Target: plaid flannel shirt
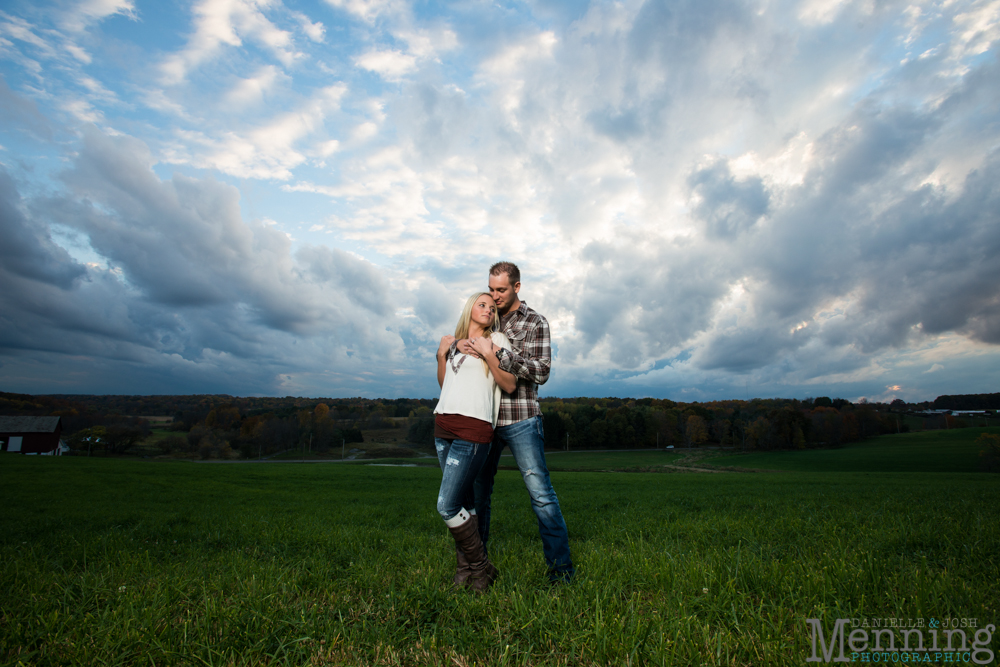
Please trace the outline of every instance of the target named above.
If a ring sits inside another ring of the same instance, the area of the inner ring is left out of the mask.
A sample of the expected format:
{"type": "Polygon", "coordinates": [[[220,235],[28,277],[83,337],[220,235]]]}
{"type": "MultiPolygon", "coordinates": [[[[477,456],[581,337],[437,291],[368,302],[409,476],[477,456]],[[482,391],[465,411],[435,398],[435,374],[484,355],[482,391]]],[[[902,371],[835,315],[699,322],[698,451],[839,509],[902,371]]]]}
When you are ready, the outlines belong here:
{"type": "Polygon", "coordinates": [[[509,425],[541,414],[538,398],[537,386],[545,383],[549,376],[551,364],[550,333],[547,320],[521,301],[517,310],[509,313],[502,318],[500,328],[510,341],[512,349],[500,351],[499,368],[513,374],[517,379],[516,389],[512,394],[502,393],[501,402],[497,426],[509,425]]]}

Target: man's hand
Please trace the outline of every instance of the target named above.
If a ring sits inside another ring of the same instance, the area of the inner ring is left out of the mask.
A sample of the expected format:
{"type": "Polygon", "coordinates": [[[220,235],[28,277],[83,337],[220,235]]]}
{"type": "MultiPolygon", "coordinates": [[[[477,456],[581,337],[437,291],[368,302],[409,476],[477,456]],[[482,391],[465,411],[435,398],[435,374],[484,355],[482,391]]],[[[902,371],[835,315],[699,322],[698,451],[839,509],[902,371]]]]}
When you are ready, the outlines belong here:
{"type": "Polygon", "coordinates": [[[472,344],[469,339],[462,339],[458,341],[457,352],[481,359],[483,357],[472,344]]]}
{"type": "Polygon", "coordinates": [[[446,355],[452,344],[455,340],[454,336],[447,335],[442,337],[437,354],[438,359],[442,358],[446,355]]]}

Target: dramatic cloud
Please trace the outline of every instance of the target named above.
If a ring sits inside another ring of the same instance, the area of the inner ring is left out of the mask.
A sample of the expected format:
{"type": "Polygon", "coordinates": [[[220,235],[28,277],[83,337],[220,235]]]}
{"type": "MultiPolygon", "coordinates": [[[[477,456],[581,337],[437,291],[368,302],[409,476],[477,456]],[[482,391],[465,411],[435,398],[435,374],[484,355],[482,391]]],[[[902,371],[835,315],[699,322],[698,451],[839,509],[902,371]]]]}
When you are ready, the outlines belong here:
{"type": "Polygon", "coordinates": [[[245,224],[241,219],[238,190],[213,180],[197,180],[178,175],[164,183],[152,172],[148,149],[133,138],[107,136],[92,128],[85,132],[80,152],[71,168],[60,175],[70,191],[64,197],[35,199],[30,219],[9,176],[0,177],[5,313],[29,315],[28,319],[5,318],[6,347],[102,357],[177,373],[207,364],[218,373],[234,372],[257,387],[275,390],[274,377],[308,373],[319,362],[357,373],[370,364],[350,361],[352,356],[384,358],[372,367],[385,371],[404,360],[400,336],[387,329],[394,326],[389,282],[370,263],[333,248],[305,246],[293,252],[287,235],[266,225],[245,224]],[[82,267],[48,237],[43,222],[79,230],[108,265],[82,267]]]}
{"type": "Polygon", "coordinates": [[[433,396],[433,350],[468,294],[485,286],[486,267],[504,257],[522,266],[524,299],[550,319],[556,356],[549,394],[667,395],[688,400],[753,395],[933,398],[936,394],[994,391],[1000,370],[1000,1],[709,3],[645,0],[577,5],[476,6],[476,11],[395,0],[336,0],[290,7],[277,0],[210,0],[156,11],[139,3],[104,0],[67,5],[16,4],[0,13],[0,102],[2,338],[0,376],[10,387],[34,391],[160,391],[340,395],[433,396]]]}
{"type": "MultiPolygon", "coordinates": [[[[83,267],[76,263],[65,250],[53,243],[48,231],[42,225],[32,224],[22,212],[23,203],[13,181],[6,172],[0,171],[0,255],[3,274],[11,280],[28,280],[67,289],[84,273],[83,267]]],[[[5,292],[13,291],[14,283],[9,283],[5,292]]]]}

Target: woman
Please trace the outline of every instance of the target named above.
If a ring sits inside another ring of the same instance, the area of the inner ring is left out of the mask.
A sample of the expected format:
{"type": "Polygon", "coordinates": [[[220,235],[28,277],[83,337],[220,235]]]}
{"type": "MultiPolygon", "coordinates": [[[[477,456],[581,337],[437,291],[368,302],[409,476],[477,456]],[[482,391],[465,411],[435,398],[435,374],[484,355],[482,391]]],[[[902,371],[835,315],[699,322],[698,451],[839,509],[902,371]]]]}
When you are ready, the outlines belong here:
{"type": "Polygon", "coordinates": [[[442,393],[435,409],[435,443],[443,476],[437,502],[438,510],[455,539],[457,566],[454,582],[456,588],[471,584],[476,592],[485,591],[497,577],[497,570],[488,559],[479,535],[473,496],[473,483],[488,454],[499,410],[501,390],[512,393],[516,385],[516,377],[500,368],[495,351],[501,347],[510,350],[510,343],[498,329],[499,323],[495,304],[489,293],[477,293],[467,300],[453,336],[442,337],[437,356],[438,367],[437,374],[442,393]],[[453,346],[455,339],[469,339],[479,358],[459,353],[453,346]]]}

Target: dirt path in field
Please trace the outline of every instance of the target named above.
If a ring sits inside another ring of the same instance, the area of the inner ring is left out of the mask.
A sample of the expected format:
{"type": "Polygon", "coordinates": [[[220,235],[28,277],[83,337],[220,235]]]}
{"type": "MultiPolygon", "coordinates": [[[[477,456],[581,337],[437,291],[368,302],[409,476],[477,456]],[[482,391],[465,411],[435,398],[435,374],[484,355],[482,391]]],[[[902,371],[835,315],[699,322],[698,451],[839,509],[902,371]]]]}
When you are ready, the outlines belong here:
{"type": "Polygon", "coordinates": [[[691,466],[671,465],[667,464],[662,467],[687,472],[696,472],[719,473],[733,472],[734,471],[723,469],[715,469],[696,467],[691,466]]]}
{"type": "Polygon", "coordinates": [[[699,464],[705,459],[715,458],[716,453],[709,451],[700,451],[696,452],[692,452],[679,459],[673,464],[664,465],[663,467],[686,472],[727,473],[770,472],[782,472],[775,470],[735,467],[731,466],[713,468],[701,467],[699,464]]]}
{"type": "Polygon", "coordinates": [[[701,472],[716,473],[729,472],[728,470],[700,467],[698,464],[710,454],[701,450],[700,452],[692,452],[679,459],[676,460],[675,464],[668,464],[663,466],[666,468],[691,472],[701,472]]]}

